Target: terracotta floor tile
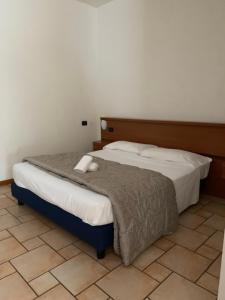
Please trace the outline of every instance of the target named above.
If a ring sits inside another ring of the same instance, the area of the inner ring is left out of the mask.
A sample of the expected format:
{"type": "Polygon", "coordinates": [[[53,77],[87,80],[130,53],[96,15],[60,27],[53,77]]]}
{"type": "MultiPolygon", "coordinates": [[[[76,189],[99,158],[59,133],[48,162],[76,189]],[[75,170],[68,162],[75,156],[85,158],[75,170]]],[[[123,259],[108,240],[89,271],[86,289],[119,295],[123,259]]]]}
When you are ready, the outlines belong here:
{"type": "Polygon", "coordinates": [[[225,201],[224,198],[220,198],[215,196],[211,196],[213,197],[211,201],[214,202],[225,205],[225,201]]]}
{"type": "Polygon", "coordinates": [[[180,214],[179,220],[179,224],[180,224],[191,229],[195,229],[196,228],[205,221],[205,218],[202,217],[194,214],[191,214],[186,212],[181,215],[180,214]]]}
{"type": "Polygon", "coordinates": [[[196,216],[197,215],[201,216],[207,219],[213,215],[214,214],[208,211],[203,208],[201,209],[196,212],[196,216]]]}
{"type": "Polygon", "coordinates": [[[6,209],[5,209],[0,209],[0,216],[2,216],[9,213],[8,212],[6,209]]]}
{"type": "Polygon", "coordinates": [[[40,295],[44,293],[52,288],[57,285],[58,285],[58,281],[49,273],[46,273],[31,281],[29,284],[38,295],[40,295]]]}
{"type": "Polygon", "coordinates": [[[11,188],[10,189],[10,185],[3,185],[5,186],[0,186],[0,195],[6,194],[6,193],[10,192],[11,188]]]}
{"type": "Polygon", "coordinates": [[[49,246],[45,245],[40,247],[22,255],[12,260],[11,262],[13,265],[25,279],[28,282],[46,272],[60,264],[64,261],[62,257],[60,256],[53,250],[49,247],[49,246]]]}
{"type": "Polygon", "coordinates": [[[217,203],[218,202],[212,202],[208,203],[205,207],[204,205],[204,209],[211,212],[221,216],[225,217],[225,205],[217,203]]]}
{"type": "Polygon", "coordinates": [[[34,238],[33,238],[29,240],[28,240],[25,242],[23,242],[23,245],[26,249],[31,250],[32,250],[45,244],[40,238],[36,237],[34,238]]]}
{"type": "Polygon", "coordinates": [[[106,255],[104,259],[98,260],[101,264],[102,264],[107,268],[110,270],[112,270],[119,266],[119,265],[123,263],[122,262],[121,258],[112,252],[108,252],[110,253],[106,253],[106,255]]]}
{"type": "Polygon", "coordinates": [[[210,201],[214,203],[215,202],[220,204],[225,205],[225,201],[224,198],[220,198],[215,196],[210,196],[210,201]]]}
{"type": "Polygon", "coordinates": [[[108,271],[101,265],[87,255],[83,253],[81,253],[58,267],[57,267],[50,272],[73,294],[76,295],[107,273],[108,271]]]}
{"type": "Polygon", "coordinates": [[[132,266],[128,267],[121,266],[116,269],[97,282],[97,285],[109,295],[114,299],[119,300],[123,300],[127,299],[132,300],[141,300],[147,296],[158,284],[157,282],[146,275],[132,266]]]}
{"type": "Polygon", "coordinates": [[[158,258],[164,253],[164,251],[154,246],[150,246],[147,250],[145,250],[142,254],[137,257],[133,263],[133,265],[137,267],[138,269],[143,270],[158,258]]]}
{"type": "Polygon", "coordinates": [[[1,197],[0,200],[0,209],[8,208],[8,207],[12,206],[16,205],[14,204],[16,203],[7,197],[1,197]]]}
{"type": "Polygon", "coordinates": [[[165,267],[156,262],[152,264],[145,270],[145,274],[146,273],[152,277],[154,279],[160,282],[161,282],[171,274],[171,271],[165,267]]]}
{"type": "Polygon", "coordinates": [[[18,219],[21,220],[19,221],[23,223],[31,221],[37,218],[36,217],[36,216],[32,214],[25,214],[27,215],[19,216],[18,219]]]}
{"type": "Polygon", "coordinates": [[[31,213],[34,212],[32,209],[25,205],[21,206],[18,205],[14,203],[14,206],[13,206],[9,208],[8,209],[9,212],[13,215],[17,217],[23,216],[31,213]]]}
{"type": "Polygon", "coordinates": [[[0,267],[0,279],[1,279],[15,272],[15,270],[12,265],[8,262],[1,264],[0,267]]]}
{"type": "Polygon", "coordinates": [[[52,229],[60,228],[61,230],[61,227],[59,226],[50,219],[42,215],[38,214],[37,218],[44,224],[47,226],[52,229]]]}
{"type": "Polygon", "coordinates": [[[191,250],[196,250],[203,242],[207,240],[208,237],[195,231],[179,226],[178,230],[173,234],[167,237],[170,240],[174,242],[179,245],[183,246],[191,250]]]}
{"type": "Polygon", "coordinates": [[[202,287],[206,289],[215,294],[219,293],[218,292],[219,280],[215,277],[207,273],[204,273],[200,278],[197,283],[202,287]]]}
{"type": "Polygon", "coordinates": [[[11,236],[7,230],[2,230],[4,231],[0,231],[0,241],[10,237],[11,236]]]}
{"type": "Polygon", "coordinates": [[[74,241],[74,236],[68,232],[61,229],[54,229],[50,231],[42,235],[41,234],[41,239],[42,239],[47,243],[53,248],[56,250],[62,249],[70,244],[74,241]]]}
{"type": "Polygon", "coordinates": [[[1,241],[0,242],[0,263],[6,262],[6,261],[11,259],[26,252],[26,249],[20,245],[16,239],[12,237],[1,241]]]}
{"type": "Polygon", "coordinates": [[[175,246],[175,247],[171,249],[161,257],[160,257],[158,261],[165,266],[181,275],[190,280],[193,281],[197,280],[200,275],[205,271],[210,264],[211,262],[210,260],[179,246],[175,246]]]}
{"type": "Polygon", "coordinates": [[[173,247],[174,245],[174,243],[166,238],[162,238],[158,240],[153,244],[157,247],[165,251],[167,251],[173,247]]]}
{"type": "Polygon", "coordinates": [[[153,300],[214,300],[217,298],[216,297],[204,289],[185,279],[178,275],[173,273],[150,295],[150,299],[153,300]]]}
{"type": "Polygon", "coordinates": [[[38,300],[74,300],[75,298],[61,285],[59,285],[54,288],[41,296],[36,299],[38,300]]]}
{"type": "Polygon", "coordinates": [[[80,241],[78,241],[74,243],[76,247],[77,247],[86,253],[91,256],[95,259],[96,259],[96,250],[93,248],[95,247],[93,247],[88,244],[84,242],[79,240],[80,241]]]}
{"type": "Polygon", "coordinates": [[[121,258],[114,253],[111,248],[107,250],[105,258],[97,261],[95,249],[64,230],[50,220],[26,206],[18,206],[9,191],[0,194],[0,300],[19,300],[10,287],[15,285],[23,295],[23,300],[33,299],[40,300],[141,300],[212,300],[216,298],[221,261],[221,253],[223,241],[223,232],[225,228],[225,201],[215,197],[203,196],[198,204],[187,209],[180,217],[180,226],[176,233],[161,238],[157,241],[136,259],[133,266],[125,267],[122,263],[121,258]],[[34,296],[34,290],[39,296],[34,296]],[[21,241],[22,246],[17,240],[21,241]]]}
{"type": "Polygon", "coordinates": [[[217,250],[222,251],[223,245],[223,243],[224,233],[217,231],[214,235],[209,238],[205,244],[208,246],[209,246],[217,250]]]}
{"type": "Polygon", "coordinates": [[[208,258],[212,260],[216,259],[220,253],[219,251],[205,245],[202,245],[197,251],[197,253],[208,258]]]}
{"type": "Polygon", "coordinates": [[[223,217],[216,215],[214,215],[208,219],[204,224],[217,230],[224,231],[225,227],[225,217],[223,217]]]}
{"type": "MultiPolygon", "coordinates": [[[[121,258],[114,253],[113,250],[109,249],[108,251],[108,248],[106,254],[105,258],[100,260],[101,265],[102,264],[107,268],[111,270],[118,266],[122,263],[121,258]]],[[[75,244],[77,247],[86,253],[94,259],[98,261],[96,255],[96,251],[93,247],[82,241],[77,241],[75,244]]]]}
{"type": "Polygon", "coordinates": [[[211,236],[214,232],[215,233],[216,230],[203,224],[199,226],[196,230],[198,232],[203,234],[207,236],[211,236]]]}
{"type": "Polygon", "coordinates": [[[64,257],[64,258],[68,260],[77,255],[82,251],[73,245],[70,245],[58,251],[58,253],[64,257]]]}
{"type": "Polygon", "coordinates": [[[17,199],[13,196],[11,192],[11,187],[9,191],[5,193],[6,196],[14,201],[17,206],[17,199]]]}
{"type": "Polygon", "coordinates": [[[213,200],[212,196],[205,194],[200,194],[200,198],[199,203],[202,203],[200,204],[205,205],[209,203],[209,202],[213,200]]]}
{"type": "Polygon", "coordinates": [[[49,230],[49,227],[48,227],[38,220],[32,220],[34,221],[27,222],[15,227],[10,229],[9,231],[21,242],[23,242],[27,240],[37,236],[49,230]]]}
{"type": "Polygon", "coordinates": [[[36,298],[36,296],[32,290],[28,285],[17,272],[1,280],[0,281],[0,300],[31,300],[35,298],[36,298]]]}
{"type": "Polygon", "coordinates": [[[186,210],[187,212],[191,213],[195,213],[204,206],[200,203],[195,204],[197,205],[193,205],[186,210]]]}
{"type": "Polygon", "coordinates": [[[6,229],[7,229],[16,225],[20,224],[19,220],[17,219],[13,216],[9,214],[5,214],[7,215],[0,216],[0,231],[6,229]]]}
{"type": "Polygon", "coordinates": [[[108,299],[108,295],[107,295],[97,287],[94,285],[91,286],[91,287],[86,290],[76,297],[79,300],[106,300],[108,299]]]}
{"type": "Polygon", "coordinates": [[[221,262],[221,256],[216,259],[216,260],[210,267],[207,271],[207,272],[216,277],[219,277],[220,276],[221,262]]]}

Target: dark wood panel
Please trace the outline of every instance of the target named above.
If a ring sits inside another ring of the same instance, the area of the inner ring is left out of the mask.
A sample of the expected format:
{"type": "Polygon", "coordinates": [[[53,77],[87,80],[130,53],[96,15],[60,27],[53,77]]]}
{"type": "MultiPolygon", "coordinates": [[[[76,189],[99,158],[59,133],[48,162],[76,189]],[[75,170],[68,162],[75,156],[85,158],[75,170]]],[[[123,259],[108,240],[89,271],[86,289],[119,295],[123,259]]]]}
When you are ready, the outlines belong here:
{"type": "Polygon", "coordinates": [[[211,163],[210,170],[208,177],[204,185],[203,191],[209,194],[216,196],[225,198],[225,158],[217,157],[211,157],[213,158],[213,162],[211,163]]]}
{"type": "Polygon", "coordinates": [[[103,147],[109,143],[111,143],[109,141],[105,141],[99,140],[101,141],[94,141],[93,144],[93,150],[95,151],[102,150],[103,147]]]}
{"type": "Polygon", "coordinates": [[[113,129],[113,133],[106,130],[102,130],[102,139],[114,141],[117,140],[124,140],[145,143],[152,143],[161,146],[182,149],[191,151],[207,155],[212,155],[221,157],[225,157],[225,124],[196,123],[190,122],[159,121],[140,120],[109,118],[101,118],[107,121],[108,127],[113,129]]]}
{"type": "MultiPolygon", "coordinates": [[[[136,142],[153,144],[164,147],[181,149],[209,156],[213,158],[213,161],[211,165],[209,175],[204,185],[204,191],[215,196],[225,197],[225,124],[190,122],[170,121],[150,120],[128,119],[104,117],[100,119],[107,121],[108,130],[101,130],[102,143],[106,144],[113,141],[124,140],[136,142]]],[[[102,147],[99,141],[98,148],[101,149],[102,147]]]]}
{"type": "Polygon", "coordinates": [[[9,179],[9,180],[0,181],[0,186],[8,185],[12,183],[13,181],[13,179],[9,179]]]}

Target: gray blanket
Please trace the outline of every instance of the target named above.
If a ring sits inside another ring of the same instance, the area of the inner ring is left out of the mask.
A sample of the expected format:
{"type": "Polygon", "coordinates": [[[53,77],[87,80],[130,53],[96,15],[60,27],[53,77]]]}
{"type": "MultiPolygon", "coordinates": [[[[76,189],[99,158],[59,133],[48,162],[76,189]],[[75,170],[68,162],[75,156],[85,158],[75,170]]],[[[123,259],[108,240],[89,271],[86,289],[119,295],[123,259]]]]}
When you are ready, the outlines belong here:
{"type": "Polygon", "coordinates": [[[93,158],[99,165],[99,170],[96,172],[90,172],[81,174],[73,170],[78,159],[75,153],[66,153],[68,154],[46,155],[26,158],[25,160],[37,166],[69,180],[82,185],[87,188],[96,192],[107,196],[111,201],[114,219],[114,248],[116,253],[121,255],[125,265],[129,265],[142,252],[157,239],[176,230],[178,221],[178,216],[174,185],[170,179],[157,172],[139,168],[97,158],[93,158]]]}

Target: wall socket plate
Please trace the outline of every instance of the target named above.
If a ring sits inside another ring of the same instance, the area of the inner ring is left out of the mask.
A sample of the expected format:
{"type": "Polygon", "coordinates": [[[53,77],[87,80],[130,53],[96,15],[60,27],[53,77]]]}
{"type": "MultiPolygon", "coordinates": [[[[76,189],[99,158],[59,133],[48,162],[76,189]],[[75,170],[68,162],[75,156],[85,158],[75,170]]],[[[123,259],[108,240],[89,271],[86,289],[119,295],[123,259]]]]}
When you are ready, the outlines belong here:
{"type": "Polygon", "coordinates": [[[85,120],[81,122],[82,126],[87,126],[88,124],[89,123],[85,120]]]}

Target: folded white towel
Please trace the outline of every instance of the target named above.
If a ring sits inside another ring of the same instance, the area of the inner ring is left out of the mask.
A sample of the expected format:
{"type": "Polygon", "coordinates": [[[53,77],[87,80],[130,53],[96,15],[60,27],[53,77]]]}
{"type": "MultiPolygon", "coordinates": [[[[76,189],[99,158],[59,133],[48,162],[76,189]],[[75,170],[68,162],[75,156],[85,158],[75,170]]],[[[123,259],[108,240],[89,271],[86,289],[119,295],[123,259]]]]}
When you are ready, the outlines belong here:
{"type": "Polygon", "coordinates": [[[99,167],[99,166],[96,162],[92,162],[89,166],[88,171],[93,172],[97,171],[99,167]]]}
{"type": "Polygon", "coordinates": [[[88,155],[84,155],[79,162],[74,168],[75,171],[76,169],[76,171],[81,173],[85,173],[87,172],[89,167],[93,160],[93,157],[88,155]]]}

